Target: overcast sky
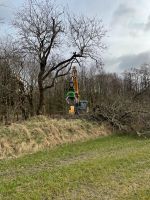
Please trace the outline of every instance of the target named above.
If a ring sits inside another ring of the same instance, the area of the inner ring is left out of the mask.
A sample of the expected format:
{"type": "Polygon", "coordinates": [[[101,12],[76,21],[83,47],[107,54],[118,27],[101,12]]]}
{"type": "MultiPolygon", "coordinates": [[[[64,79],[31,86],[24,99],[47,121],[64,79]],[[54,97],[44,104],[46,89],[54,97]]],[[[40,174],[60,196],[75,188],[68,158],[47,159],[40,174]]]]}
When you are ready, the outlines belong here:
{"type": "MultiPolygon", "coordinates": [[[[102,19],[106,29],[108,30],[107,37],[105,40],[105,42],[108,48],[103,55],[106,70],[112,72],[121,72],[127,69],[135,66],[139,66],[144,63],[150,63],[150,0],[56,0],[63,5],[68,4],[68,7],[75,13],[82,13],[88,16],[96,16],[102,19]]],[[[4,18],[5,24],[8,24],[12,17],[12,13],[22,4],[23,0],[0,0],[0,4],[5,5],[0,7],[0,18],[4,18]]],[[[0,34],[5,35],[11,31],[11,27],[7,25],[3,25],[0,34]]]]}

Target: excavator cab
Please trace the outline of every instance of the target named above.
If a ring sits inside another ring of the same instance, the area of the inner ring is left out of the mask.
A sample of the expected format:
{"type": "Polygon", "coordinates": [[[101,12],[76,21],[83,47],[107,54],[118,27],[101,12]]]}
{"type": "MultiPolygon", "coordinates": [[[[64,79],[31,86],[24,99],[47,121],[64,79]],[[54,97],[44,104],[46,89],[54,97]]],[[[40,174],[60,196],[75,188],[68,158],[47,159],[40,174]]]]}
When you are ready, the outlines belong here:
{"type": "Polygon", "coordinates": [[[84,113],[88,112],[88,101],[86,100],[80,100],[79,103],[78,107],[79,113],[84,113]]]}

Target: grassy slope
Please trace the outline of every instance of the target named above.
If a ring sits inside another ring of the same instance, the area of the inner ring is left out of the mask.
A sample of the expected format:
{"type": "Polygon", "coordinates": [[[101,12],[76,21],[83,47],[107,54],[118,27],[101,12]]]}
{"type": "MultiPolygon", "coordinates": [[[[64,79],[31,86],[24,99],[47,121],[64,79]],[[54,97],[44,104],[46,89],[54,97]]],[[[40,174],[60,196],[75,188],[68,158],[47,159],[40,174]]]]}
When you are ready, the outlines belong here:
{"type": "Polygon", "coordinates": [[[77,119],[51,119],[44,116],[38,116],[40,117],[35,117],[27,121],[20,123],[15,123],[9,126],[0,126],[0,159],[18,156],[35,152],[58,145],[66,143],[71,143],[77,141],[85,140],[90,138],[94,138],[98,137],[102,135],[107,135],[111,133],[106,127],[102,125],[100,126],[93,122],[89,122],[85,120],[77,119]]]}
{"type": "Polygon", "coordinates": [[[55,148],[54,150],[49,150],[11,160],[6,160],[0,161],[0,199],[4,200],[7,199],[16,200],[21,199],[37,199],[41,200],[56,199],[69,200],[87,199],[102,200],[109,199],[107,200],[117,199],[124,200],[122,199],[149,200],[150,198],[150,140],[144,140],[128,137],[109,136],[98,139],[92,140],[82,143],[70,144],[55,148]]]}

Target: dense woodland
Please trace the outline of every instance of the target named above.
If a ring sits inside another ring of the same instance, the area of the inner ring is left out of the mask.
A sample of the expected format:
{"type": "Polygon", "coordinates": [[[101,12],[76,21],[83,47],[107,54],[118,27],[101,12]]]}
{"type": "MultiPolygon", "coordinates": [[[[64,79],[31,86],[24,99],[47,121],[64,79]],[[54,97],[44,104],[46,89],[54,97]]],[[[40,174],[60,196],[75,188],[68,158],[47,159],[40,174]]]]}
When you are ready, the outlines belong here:
{"type": "MultiPolygon", "coordinates": [[[[122,74],[110,73],[105,72],[105,65],[102,64],[102,57],[101,52],[106,48],[103,43],[103,39],[107,32],[104,27],[102,21],[95,18],[91,19],[84,16],[76,16],[62,10],[50,1],[46,0],[44,2],[28,0],[22,9],[17,11],[12,23],[16,31],[16,36],[10,37],[6,39],[1,38],[0,49],[0,120],[7,124],[14,121],[28,118],[37,114],[43,114],[50,115],[54,114],[65,115],[69,111],[65,101],[65,85],[70,76],[72,66],[77,66],[80,94],[80,98],[88,100],[88,105],[90,110],[89,115],[94,119],[100,121],[106,121],[116,128],[122,130],[141,131],[149,129],[150,111],[149,96],[150,98],[150,67],[149,63],[145,63],[141,66],[136,66],[122,74]]],[[[127,66],[128,70],[131,67],[127,66]]]]}

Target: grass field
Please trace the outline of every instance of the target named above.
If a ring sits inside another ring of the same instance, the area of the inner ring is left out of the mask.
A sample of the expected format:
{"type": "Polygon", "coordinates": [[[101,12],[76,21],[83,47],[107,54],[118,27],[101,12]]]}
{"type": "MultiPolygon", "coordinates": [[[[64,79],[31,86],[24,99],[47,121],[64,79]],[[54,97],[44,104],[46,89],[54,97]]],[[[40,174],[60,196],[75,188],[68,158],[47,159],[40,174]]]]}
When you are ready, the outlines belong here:
{"type": "Polygon", "coordinates": [[[26,200],[34,199],[41,200],[49,200],[53,199],[60,200],[78,200],[83,199],[92,200],[110,200],[115,199],[124,200],[122,199],[131,200],[150,200],[150,140],[146,139],[140,139],[131,137],[111,136],[101,137],[101,138],[80,143],[64,145],[60,147],[56,147],[52,150],[48,150],[18,158],[9,160],[4,160],[0,161],[0,199],[3,200],[9,199],[10,200],[19,200],[17,199],[26,200]]]}

